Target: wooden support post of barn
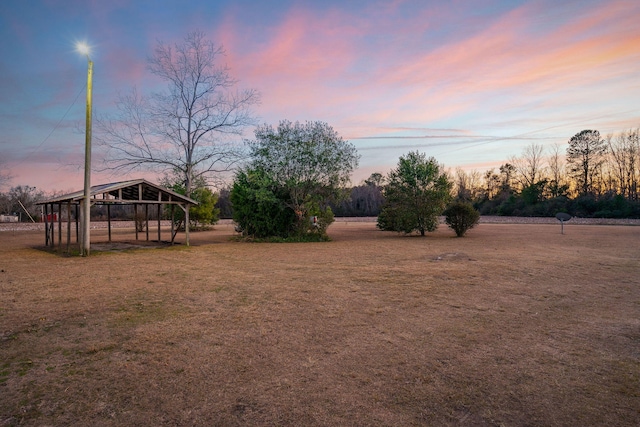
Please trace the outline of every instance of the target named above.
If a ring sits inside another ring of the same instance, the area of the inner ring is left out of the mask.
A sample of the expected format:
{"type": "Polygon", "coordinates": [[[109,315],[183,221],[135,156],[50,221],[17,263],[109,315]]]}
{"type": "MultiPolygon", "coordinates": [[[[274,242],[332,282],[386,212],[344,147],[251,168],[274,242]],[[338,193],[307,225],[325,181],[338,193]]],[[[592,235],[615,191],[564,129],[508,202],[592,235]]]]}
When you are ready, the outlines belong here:
{"type": "Polygon", "coordinates": [[[58,246],[60,250],[62,247],[62,218],[61,211],[62,203],[58,203],[58,210],[57,214],[58,224],[58,246]]]}
{"type": "Polygon", "coordinates": [[[134,205],[134,220],[135,236],[135,240],[138,241],[139,239],[139,235],[138,237],[139,232],[138,227],[138,205],[136,202],[134,205]]]}
{"type": "Polygon", "coordinates": [[[78,245],[80,241],[79,236],[79,206],[77,203],[75,206],[75,223],[76,239],[76,243],[78,243],[78,245]]]}
{"type": "Polygon", "coordinates": [[[157,226],[158,242],[161,242],[161,209],[162,205],[159,203],[158,202],[157,209],[157,226]]]}
{"type": "Polygon", "coordinates": [[[171,226],[171,243],[172,245],[174,244],[175,232],[174,234],[175,222],[175,205],[172,204],[170,210],[171,208],[171,218],[170,222],[171,226]]]}
{"type": "Polygon", "coordinates": [[[70,251],[71,231],[71,203],[69,200],[67,203],[67,241],[66,250],[68,254],[70,251]]]}
{"type": "Polygon", "coordinates": [[[49,246],[49,238],[48,221],[48,217],[47,219],[48,213],[48,205],[44,204],[42,208],[44,224],[45,224],[45,246],[49,246]]]}
{"type": "Polygon", "coordinates": [[[146,237],[146,241],[149,241],[149,219],[148,204],[145,204],[145,221],[146,237]]]}
{"type": "Polygon", "coordinates": [[[111,204],[107,204],[107,212],[108,232],[108,241],[110,242],[112,241],[111,222],[111,204]]]}

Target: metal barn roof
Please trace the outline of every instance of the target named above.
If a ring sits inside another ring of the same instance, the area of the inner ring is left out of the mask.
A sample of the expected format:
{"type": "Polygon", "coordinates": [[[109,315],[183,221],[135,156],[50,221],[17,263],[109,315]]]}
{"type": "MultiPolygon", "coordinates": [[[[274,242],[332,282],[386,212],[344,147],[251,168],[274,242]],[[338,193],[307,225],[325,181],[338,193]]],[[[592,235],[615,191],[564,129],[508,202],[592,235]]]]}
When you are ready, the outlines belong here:
{"type": "MultiPolygon", "coordinates": [[[[194,200],[178,193],[142,179],[123,181],[92,186],[90,190],[92,203],[105,204],[116,204],[151,203],[156,204],[160,203],[165,204],[185,204],[196,205],[199,203],[194,200]]],[[[84,190],[79,191],[56,197],[38,203],[38,204],[79,203],[84,197],[84,190]]]]}

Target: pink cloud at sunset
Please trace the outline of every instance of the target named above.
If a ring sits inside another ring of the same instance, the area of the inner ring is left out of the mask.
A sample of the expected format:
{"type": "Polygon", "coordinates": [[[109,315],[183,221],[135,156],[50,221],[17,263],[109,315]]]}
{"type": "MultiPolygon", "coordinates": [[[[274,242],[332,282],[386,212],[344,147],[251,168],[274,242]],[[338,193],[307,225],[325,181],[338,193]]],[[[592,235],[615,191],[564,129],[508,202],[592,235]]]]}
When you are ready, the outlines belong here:
{"type": "Polygon", "coordinates": [[[0,137],[0,156],[18,167],[13,183],[23,182],[53,189],[81,182],[71,164],[82,147],[83,100],[73,101],[84,85],[85,61],[74,52],[70,41],[86,37],[95,47],[95,110],[101,114],[112,110],[118,93],[128,93],[134,85],[145,94],[165,86],[148,72],[146,61],[157,41],[177,43],[191,30],[203,30],[227,51],[220,65],[228,65],[240,88],[259,89],[263,103],[255,110],[260,122],[276,125],[279,120],[324,120],[353,142],[362,153],[361,166],[353,178],[356,182],[371,171],[385,172],[409,149],[423,150],[448,166],[499,165],[533,141],[549,146],[564,142],[584,128],[597,128],[604,134],[640,126],[640,25],[640,3],[622,0],[557,3],[549,1],[497,1],[443,3],[434,1],[326,2],[319,4],[296,1],[270,3],[193,1],[188,9],[176,1],[163,0],[152,4],[122,0],[115,2],[92,2],[86,15],[77,9],[84,2],[38,2],[41,8],[31,9],[16,4],[4,9],[2,40],[16,40],[0,63],[5,101],[0,117],[5,134],[0,137]],[[39,178],[48,171],[56,180],[39,178]]]}
{"type": "MultiPolygon", "coordinates": [[[[521,29],[531,28],[533,24],[528,18],[537,7],[526,5],[507,14],[485,29],[469,38],[441,46],[415,58],[399,58],[395,52],[383,51],[371,68],[374,72],[362,71],[351,87],[342,83],[332,84],[332,79],[338,70],[342,82],[349,75],[349,67],[363,57],[376,55],[366,50],[380,50],[378,46],[354,45],[333,42],[341,30],[334,25],[328,32],[329,36],[315,42],[311,49],[305,49],[311,36],[317,32],[311,21],[324,26],[325,19],[296,11],[283,20],[273,32],[275,36],[264,43],[268,46],[256,54],[245,56],[243,65],[252,64],[254,72],[242,79],[250,81],[263,79],[272,83],[265,91],[265,98],[272,96],[283,104],[322,105],[320,97],[329,98],[336,104],[374,105],[378,109],[363,108],[361,112],[353,111],[348,120],[358,121],[366,114],[372,122],[388,120],[396,112],[401,113],[394,120],[414,121],[443,119],[479,106],[472,96],[515,90],[523,97],[563,90],[576,73],[589,75],[589,83],[596,84],[610,75],[601,70],[610,65],[614,66],[619,58],[633,58],[635,39],[628,36],[635,30],[628,23],[628,10],[622,6],[595,10],[579,21],[557,29],[549,34],[533,38],[521,29]],[[591,31],[602,23],[620,18],[625,31],[574,41],[576,35],[591,31]],[[325,74],[324,85],[320,87],[310,84],[321,73],[325,74]],[[338,59],[330,63],[317,59],[332,56],[338,59]],[[385,102],[367,102],[368,98],[380,100],[381,95],[385,102]],[[270,78],[274,72],[278,74],[278,79],[270,78]],[[327,64],[334,64],[329,70],[327,64]]],[[[347,39],[355,31],[350,27],[339,39],[347,39]]],[[[332,21],[346,22],[349,18],[336,19],[332,21]]]]}

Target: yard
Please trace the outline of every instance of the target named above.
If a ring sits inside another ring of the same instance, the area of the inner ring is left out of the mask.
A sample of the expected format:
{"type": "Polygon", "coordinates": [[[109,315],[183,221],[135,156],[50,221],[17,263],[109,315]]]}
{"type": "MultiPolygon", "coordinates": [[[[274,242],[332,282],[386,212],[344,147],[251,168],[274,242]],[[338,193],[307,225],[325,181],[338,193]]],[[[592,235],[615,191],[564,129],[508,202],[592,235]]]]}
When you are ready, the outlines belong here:
{"type": "MultiPolygon", "coordinates": [[[[232,224],[221,224],[214,230],[192,234],[192,246],[95,251],[89,258],[69,257],[43,249],[43,231],[0,231],[0,426],[28,425],[190,425],[401,426],[420,425],[519,426],[528,425],[571,426],[578,425],[635,426],[640,423],[640,226],[566,224],[562,235],[559,224],[481,224],[461,239],[445,226],[423,238],[379,231],[372,222],[337,222],[330,227],[331,242],[296,244],[245,243],[229,241],[234,234],[232,224]]],[[[131,239],[133,230],[114,230],[117,239],[131,239]]],[[[94,239],[104,238],[105,230],[95,230],[94,239]]]]}

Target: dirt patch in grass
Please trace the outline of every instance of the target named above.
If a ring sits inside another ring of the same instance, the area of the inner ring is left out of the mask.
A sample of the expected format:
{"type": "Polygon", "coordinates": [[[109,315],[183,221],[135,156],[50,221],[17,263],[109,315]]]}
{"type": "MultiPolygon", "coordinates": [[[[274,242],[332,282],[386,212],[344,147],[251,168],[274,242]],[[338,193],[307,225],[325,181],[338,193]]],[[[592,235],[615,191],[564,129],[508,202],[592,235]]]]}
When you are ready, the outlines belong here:
{"type": "MultiPolygon", "coordinates": [[[[234,227],[225,223],[210,231],[192,234],[193,246],[97,251],[89,258],[63,256],[36,248],[43,243],[42,231],[0,233],[0,425],[497,425],[637,425],[640,418],[640,227],[581,225],[566,226],[562,236],[558,224],[481,224],[460,240],[445,226],[423,238],[378,231],[372,222],[337,222],[328,229],[332,242],[291,244],[229,242],[234,227]]],[[[132,242],[127,230],[115,233],[114,239],[132,242]]]]}

